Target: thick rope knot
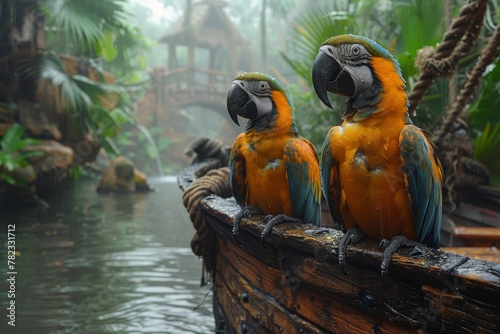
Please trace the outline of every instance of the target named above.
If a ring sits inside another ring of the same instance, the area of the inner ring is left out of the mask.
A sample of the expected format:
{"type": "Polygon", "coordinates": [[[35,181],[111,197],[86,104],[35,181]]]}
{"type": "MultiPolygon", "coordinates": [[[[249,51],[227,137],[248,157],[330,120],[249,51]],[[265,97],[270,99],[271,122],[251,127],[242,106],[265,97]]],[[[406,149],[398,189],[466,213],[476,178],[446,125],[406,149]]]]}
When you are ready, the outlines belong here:
{"type": "Polygon", "coordinates": [[[457,17],[452,23],[442,40],[432,52],[427,48],[422,50],[423,54],[419,55],[418,66],[421,72],[420,76],[408,97],[410,105],[409,110],[410,114],[414,111],[432,83],[436,78],[446,76],[452,76],[458,65],[459,60],[471,50],[478,36],[482,26],[482,21],[486,11],[488,0],[470,0],[461,9],[457,17]]]}
{"type": "Polygon", "coordinates": [[[433,47],[429,46],[424,46],[424,47],[417,51],[417,57],[415,61],[415,65],[418,67],[420,72],[424,71],[430,59],[433,59],[435,54],[435,50],[433,47]]]}
{"type": "Polygon", "coordinates": [[[453,62],[450,58],[438,59],[436,57],[436,51],[433,47],[427,46],[418,51],[417,56],[415,63],[421,73],[423,72],[430,73],[436,77],[448,77],[453,75],[455,70],[458,65],[458,62],[453,62]]]}
{"type": "MultiPolygon", "coordinates": [[[[486,166],[480,162],[473,160],[472,155],[473,149],[467,136],[460,132],[466,132],[467,118],[466,110],[469,104],[480,90],[485,70],[500,54],[500,27],[497,25],[495,32],[488,40],[474,66],[467,74],[466,80],[458,94],[451,97],[451,107],[446,111],[444,120],[433,141],[438,148],[437,153],[443,166],[445,178],[444,183],[444,190],[448,193],[445,197],[454,209],[454,202],[459,200],[462,193],[467,194],[471,188],[488,182],[489,176],[486,166]]],[[[489,0],[469,0],[462,7],[458,15],[451,23],[441,42],[434,48],[426,47],[419,51],[416,64],[420,71],[420,76],[408,97],[410,106],[409,113],[413,114],[417,106],[435,79],[445,77],[452,77],[456,71],[460,60],[469,53],[478,38],[489,0]]],[[[450,83],[456,83],[452,79],[450,83]]]]}
{"type": "Polygon", "coordinates": [[[212,272],[213,266],[215,260],[212,255],[213,243],[213,234],[208,224],[205,220],[202,212],[201,201],[208,196],[215,195],[225,198],[232,196],[229,180],[229,169],[227,167],[219,169],[213,170],[208,172],[202,177],[195,180],[184,192],[182,198],[183,204],[186,208],[189,214],[191,220],[196,231],[191,242],[191,247],[194,253],[203,258],[204,267],[207,272],[212,272]]]}
{"type": "Polygon", "coordinates": [[[443,139],[446,133],[453,131],[453,123],[459,118],[466,119],[466,108],[482,85],[483,75],[488,65],[494,62],[496,58],[500,56],[500,25],[498,25],[493,35],[492,35],[483,49],[481,55],[467,76],[467,79],[457,98],[454,102],[452,106],[447,112],[447,116],[437,134],[437,142],[443,139]]]}

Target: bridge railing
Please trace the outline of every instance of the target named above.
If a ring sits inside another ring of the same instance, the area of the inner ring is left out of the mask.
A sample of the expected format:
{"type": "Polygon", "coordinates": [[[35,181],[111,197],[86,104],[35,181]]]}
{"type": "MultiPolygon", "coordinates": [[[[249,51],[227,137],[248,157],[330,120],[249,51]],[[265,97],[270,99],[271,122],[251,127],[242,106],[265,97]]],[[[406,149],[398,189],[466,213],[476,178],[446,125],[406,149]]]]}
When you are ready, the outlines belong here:
{"type": "Polygon", "coordinates": [[[232,80],[236,74],[217,70],[182,67],[174,70],[167,71],[156,77],[157,83],[161,85],[170,93],[174,93],[177,91],[190,91],[193,93],[199,92],[226,93],[232,80]]]}

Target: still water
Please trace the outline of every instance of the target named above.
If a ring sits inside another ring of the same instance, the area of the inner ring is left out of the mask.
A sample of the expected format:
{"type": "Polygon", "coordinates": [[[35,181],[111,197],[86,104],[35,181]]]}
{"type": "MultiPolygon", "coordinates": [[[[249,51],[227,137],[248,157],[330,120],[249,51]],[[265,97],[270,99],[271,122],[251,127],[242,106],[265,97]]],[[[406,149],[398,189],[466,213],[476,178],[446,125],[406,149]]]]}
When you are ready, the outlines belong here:
{"type": "Polygon", "coordinates": [[[60,187],[46,199],[51,204],[48,209],[0,210],[1,241],[0,270],[2,280],[0,284],[0,333],[214,333],[211,292],[203,303],[210,286],[200,287],[201,263],[188,246],[194,230],[181,200],[181,193],[174,176],[148,180],[157,192],[142,194],[101,195],[96,193],[97,181],[79,181],[75,184],[60,187]],[[7,283],[7,246],[6,233],[8,224],[15,224],[16,259],[15,298],[7,297],[10,287],[7,283]],[[15,300],[16,311],[15,328],[8,325],[7,306],[11,299],[15,300]]]}

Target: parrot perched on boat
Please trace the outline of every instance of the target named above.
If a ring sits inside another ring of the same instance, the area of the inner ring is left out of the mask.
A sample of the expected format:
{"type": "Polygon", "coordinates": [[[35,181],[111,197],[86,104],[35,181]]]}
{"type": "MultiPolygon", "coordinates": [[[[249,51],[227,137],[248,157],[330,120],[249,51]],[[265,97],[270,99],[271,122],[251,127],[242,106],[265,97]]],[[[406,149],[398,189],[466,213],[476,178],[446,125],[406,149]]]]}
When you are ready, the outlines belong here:
{"type": "Polygon", "coordinates": [[[343,112],[341,125],[332,127],[325,138],[320,165],[322,187],[331,215],[345,233],[339,245],[339,261],[342,271],[346,274],[345,250],[347,245],[356,243],[366,236],[381,240],[380,248],[383,253],[381,268],[382,278],[387,274],[392,254],[401,247],[414,247],[423,244],[432,248],[439,248],[439,242],[442,214],[442,168],[425,131],[412,124],[408,112],[408,100],[400,67],[396,59],[385,49],[369,38],[353,35],[340,35],[328,39],[320,47],[312,68],[313,85],[317,95],[323,103],[332,108],[327,92],[333,93],[347,97],[343,112]]]}
{"type": "Polygon", "coordinates": [[[236,138],[231,151],[229,160],[231,188],[234,196],[241,209],[234,219],[233,234],[238,235],[240,218],[261,214],[265,215],[266,226],[262,234],[264,240],[271,232],[272,227],[283,222],[298,222],[320,226],[321,206],[321,185],[318,156],[314,147],[309,141],[299,135],[294,117],[294,106],[279,82],[271,76],[256,72],[237,75],[229,88],[227,99],[227,109],[232,120],[238,125],[238,115],[248,120],[245,131],[236,138]]]}

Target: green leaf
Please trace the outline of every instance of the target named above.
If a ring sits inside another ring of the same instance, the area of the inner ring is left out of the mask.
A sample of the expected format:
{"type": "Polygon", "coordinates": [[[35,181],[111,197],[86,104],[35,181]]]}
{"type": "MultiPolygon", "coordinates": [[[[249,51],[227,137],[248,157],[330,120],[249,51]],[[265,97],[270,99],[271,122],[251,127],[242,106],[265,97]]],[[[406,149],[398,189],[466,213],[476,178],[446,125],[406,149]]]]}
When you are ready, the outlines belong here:
{"type": "Polygon", "coordinates": [[[1,177],[5,178],[6,181],[11,185],[15,185],[16,183],[16,181],[11,175],[7,174],[0,174],[1,177]]]}
{"type": "Polygon", "coordinates": [[[30,145],[35,145],[40,143],[40,141],[39,139],[31,138],[24,138],[19,141],[22,143],[22,147],[24,147],[30,145]]]}
{"type": "Polygon", "coordinates": [[[498,111],[498,107],[500,104],[500,68],[499,59],[496,62],[489,66],[484,77],[482,88],[475,102],[469,108],[469,118],[477,127],[482,127],[489,122],[500,122],[500,114],[498,111]]]}
{"type": "Polygon", "coordinates": [[[144,71],[134,70],[136,71],[132,71],[126,75],[121,79],[121,83],[125,85],[133,85],[140,84],[146,81],[147,80],[147,76],[146,76],[144,71]]]}
{"type": "Polygon", "coordinates": [[[488,122],[485,127],[482,133],[478,135],[475,140],[474,151],[474,159],[483,162],[489,169],[493,173],[500,173],[500,123],[494,123],[488,122]]]}
{"type": "Polygon", "coordinates": [[[17,145],[25,131],[24,127],[19,124],[15,123],[10,127],[9,128],[4,135],[1,141],[1,144],[2,150],[8,151],[10,152],[15,151],[19,148],[18,147],[17,145]],[[14,147],[15,149],[12,148],[14,147]]]}
{"type": "Polygon", "coordinates": [[[40,156],[44,156],[45,154],[44,152],[40,151],[29,151],[27,152],[23,152],[21,155],[22,158],[24,159],[28,159],[34,157],[40,156]]]}
{"type": "Polygon", "coordinates": [[[100,48],[100,54],[106,62],[110,62],[114,60],[116,57],[118,53],[118,51],[114,43],[114,38],[113,33],[108,31],[109,32],[106,32],[104,37],[100,40],[99,44],[100,48]]]}
{"type": "Polygon", "coordinates": [[[5,168],[9,171],[13,171],[15,168],[19,166],[20,165],[13,160],[7,160],[4,164],[5,168]]]}

